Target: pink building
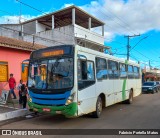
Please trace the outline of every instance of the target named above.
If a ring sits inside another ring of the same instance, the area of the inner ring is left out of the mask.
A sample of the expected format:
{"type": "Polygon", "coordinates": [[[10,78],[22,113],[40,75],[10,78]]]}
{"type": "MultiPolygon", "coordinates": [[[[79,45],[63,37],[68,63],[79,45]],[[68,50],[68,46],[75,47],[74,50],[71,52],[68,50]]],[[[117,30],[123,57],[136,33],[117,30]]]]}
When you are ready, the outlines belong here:
{"type": "Polygon", "coordinates": [[[32,43],[19,40],[11,38],[4,37],[0,36],[0,94],[3,89],[8,90],[9,90],[8,81],[10,72],[11,73],[13,73],[16,80],[16,84],[18,85],[20,80],[22,79],[25,81],[26,81],[27,71],[24,75],[24,73],[22,73],[22,61],[26,59],[29,59],[30,55],[30,53],[34,50],[46,47],[38,44],[34,44],[34,46],[32,43]]]}

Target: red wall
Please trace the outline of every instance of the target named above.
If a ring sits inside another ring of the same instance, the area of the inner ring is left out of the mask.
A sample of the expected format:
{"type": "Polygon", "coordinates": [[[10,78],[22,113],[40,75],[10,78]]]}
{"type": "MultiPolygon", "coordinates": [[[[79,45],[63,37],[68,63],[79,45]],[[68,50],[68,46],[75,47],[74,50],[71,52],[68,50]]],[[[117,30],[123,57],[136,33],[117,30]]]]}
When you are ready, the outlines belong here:
{"type": "MultiPolygon", "coordinates": [[[[0,60],[1,62],[5,61],[3,62],[8,62],[8,76],[9,78],[9,74],[12,73],[14,74],[14,78],[16,79],[16,84],[18,85],[19,83],[20,78],[21,80],[21,64],[23,60],[28,59],[29,59],[30,53],[32,52],[26,51],[15,49],[8,48],[4,47],[0,47],[0,60]]],[[[0,93],[1,95],[1,91],[4,89],[9,90],[8,83],[6,86],[6,82],[0,82],[0,93]]]]}

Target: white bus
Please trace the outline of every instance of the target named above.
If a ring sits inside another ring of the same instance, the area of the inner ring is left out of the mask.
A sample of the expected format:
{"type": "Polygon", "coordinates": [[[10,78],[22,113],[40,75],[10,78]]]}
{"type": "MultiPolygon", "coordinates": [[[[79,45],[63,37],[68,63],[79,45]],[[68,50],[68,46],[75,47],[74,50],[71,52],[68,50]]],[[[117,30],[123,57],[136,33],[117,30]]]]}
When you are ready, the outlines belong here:
{"type": "Polygon", "coordinates": [[[73,117],[91,113],[95,117],[100,117],[103,107],[106,107],[122,101],[127,101],[128,103],[132,103],[133,97],[137,96],[141,94],[141,75],[140,71],[139,64],[133,62],[127,61],[121,59],[107,54],[83,47],[76,45],[75,46],[69,45],[62,45],[58,46],[50,47],[32,52],[30,57],[29,64],[28,83],[29,95],[29,99],[28,104],[31,111],[43,113],[43,112],[47,112],[53,114],[62,114],[68,117],[73,117]]]}

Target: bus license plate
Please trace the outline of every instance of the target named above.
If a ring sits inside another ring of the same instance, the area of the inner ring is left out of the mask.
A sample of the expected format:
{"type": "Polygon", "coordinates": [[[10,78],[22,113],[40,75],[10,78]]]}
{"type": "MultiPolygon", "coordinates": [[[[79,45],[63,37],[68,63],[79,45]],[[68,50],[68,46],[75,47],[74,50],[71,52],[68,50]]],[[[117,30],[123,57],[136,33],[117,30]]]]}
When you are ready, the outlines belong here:
{"type": "Polygon", "coordinates": [[[49,108],[43,108],[43,111],[46,112],[50,112],[52,110],[49,108]]]}

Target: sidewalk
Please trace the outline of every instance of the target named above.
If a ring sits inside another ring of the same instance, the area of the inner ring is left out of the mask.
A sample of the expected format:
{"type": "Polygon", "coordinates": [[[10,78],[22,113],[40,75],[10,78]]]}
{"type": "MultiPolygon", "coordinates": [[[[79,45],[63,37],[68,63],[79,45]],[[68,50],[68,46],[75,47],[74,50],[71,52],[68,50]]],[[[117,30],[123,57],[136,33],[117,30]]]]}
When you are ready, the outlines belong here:
{"type": "Polygon", "coordinates": [[[22,109],[22,107],[20,107],[20,106],[17,99],[12,101],[14,102],[13,103],[9,103],[6,105],[0,104],[0,121],[2,121],[15,118],[18,117],[27,115],[31,112],[28,111],[28,109],[22,109]]]}

